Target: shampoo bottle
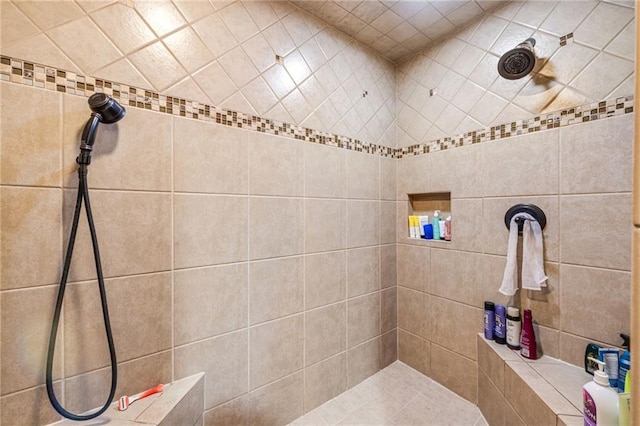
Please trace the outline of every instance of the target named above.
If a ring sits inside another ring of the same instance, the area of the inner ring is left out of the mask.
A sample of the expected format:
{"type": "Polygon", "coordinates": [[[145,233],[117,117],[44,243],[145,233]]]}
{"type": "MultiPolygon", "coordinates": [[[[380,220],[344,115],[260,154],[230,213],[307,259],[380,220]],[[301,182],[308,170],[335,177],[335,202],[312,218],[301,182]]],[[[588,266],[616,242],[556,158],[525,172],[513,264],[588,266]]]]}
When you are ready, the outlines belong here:
{"type": "Polygon", "coordinates": [[[592,358],[591,360],[599,365],[599,370],[594,372],[594,376],[593,380],[583,386],[583,413],[585,426],[618,426],[619,422],[618,411],[618,392],[610,387],[608,375],[604,371],[604,362],[592,358]]]}
{"type": "Polygon", "coordinates": [[[521,338],[520,343],[520,354],[524,357],[530,359],[537,359],[537,346],[535,334],[533,327],[532,316],[530,309],[524,309],[524,320],[522,328],[521,338]]]}
{"type": "Polygon", "coordinates": [[[502,344],[506,344],[506,313],[505,306],[499,304],[495,306],[495,320],[494,339],[497,343],[502,344]]]}
{"type": "Polygon", "coordinates": [[[494,340],[494,326],[495,320],[494,303],[490,301],[484,301],[484,335],[486,339],[490,340],[494,340]]]}

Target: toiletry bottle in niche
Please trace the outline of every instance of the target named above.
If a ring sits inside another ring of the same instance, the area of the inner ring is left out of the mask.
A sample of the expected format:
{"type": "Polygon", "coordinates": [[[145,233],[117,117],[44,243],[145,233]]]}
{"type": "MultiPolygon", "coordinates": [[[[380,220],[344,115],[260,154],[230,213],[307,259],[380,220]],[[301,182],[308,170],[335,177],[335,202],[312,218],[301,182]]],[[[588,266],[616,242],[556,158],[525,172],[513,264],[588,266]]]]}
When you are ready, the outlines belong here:
{"type": "Polygon", "coordinates": [[[451,217],[450,215],[446,218],[445,223],[445,228],[444,239],[447,241],[451,241],[451,217]]]}
{"type": "Polygon", "coordinates": [[[522,329],[520,344],[520,354],[524,357],[530,359],[537,359],[537,347],[536,338],[533,326],[532,314],[530,309],[525,309],[523,317],[524,319],[522,329]]]}
{"type": "Polygon", "coordinates": [[[517,350],[520,348],[520,344],[521,330],[522,327],[519,309],[515,307],[507,307],[507,332],[506,341],[507,345],[510,349],[517,350]]]}
{"type": "Polygon", "coordinates": [[[494,303],[490,301],[484,301],[484,335],[486,339],[493,340],[494,338],[495,316],[495,311],[494,313],[495,308],[494,303]]]}
{"type": "Polygon", "coordinates": [[[440,217],[439,225],[440,229],[439,230],[440,235],[440,239],[443,240],[445,239],[446,227],[446,222],[444,218],[443,219],[444,215],[442,215],[441,219],[440,217]]]}
{"type": "Polygon", "coordinates": [[[413,228],[414,238],[418,239],[420,238],[419,223],[419,216],[414,215],[413,218],[413,228]]]}
{"type": "Polygon", "coordinates": [[[440,212],[441,211],[437,210],[434,212],[433,223],[432,221],[433,227],[433,239],[435,240],[439,240],[440,238],[440,212]]]}
{"type": "Polygon", "coordinates": [[[506,344],[506,310],[504,305],[499,304],[495,306],[495,318],[494,339],[497,343],[502,344],[506,344]]]}
{"type": "Polygon", "coordinates": [[[592,361],[598,364],[599,370],[595,371],[593,380],[585,384],[582,389],[583,397],[583,413],[585,426],[619,426],[618,399],[618,395],[616,390],[612,389],[609,385],[608,375],[604,371],[604,362],[591,358],[592,361]]]}
{"type": "Polygon", "coordinates": [[[420,215],[419,218],[419,227],[420,237],[424,239],[426,238],[424,227],[427,223],[428,225],[428,216],[424,215],[420,215]]]}
{"type": "Polygon", "coordinates": [[[424,227],[425,239],[430,240],[434,239],[433,238],[433,225],[431,224],[425,224],[424,227]]]}

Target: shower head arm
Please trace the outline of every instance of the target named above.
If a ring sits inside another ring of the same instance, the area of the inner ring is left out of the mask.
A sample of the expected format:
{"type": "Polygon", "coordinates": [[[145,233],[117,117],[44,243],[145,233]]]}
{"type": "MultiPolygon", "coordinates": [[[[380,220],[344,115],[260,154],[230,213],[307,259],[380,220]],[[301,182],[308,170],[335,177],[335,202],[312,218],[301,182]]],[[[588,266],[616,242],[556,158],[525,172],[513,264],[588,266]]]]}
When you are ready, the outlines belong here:
{"type": "Polygon", "coordinates": [[[80,153],[76,160],[77,164],[84,164],[89,165],[91,160],[91,153],[97,132],[98,126],[102,120],[100,114],[96,112],[92,113],[83,130],[81,138],[80,153]]]}

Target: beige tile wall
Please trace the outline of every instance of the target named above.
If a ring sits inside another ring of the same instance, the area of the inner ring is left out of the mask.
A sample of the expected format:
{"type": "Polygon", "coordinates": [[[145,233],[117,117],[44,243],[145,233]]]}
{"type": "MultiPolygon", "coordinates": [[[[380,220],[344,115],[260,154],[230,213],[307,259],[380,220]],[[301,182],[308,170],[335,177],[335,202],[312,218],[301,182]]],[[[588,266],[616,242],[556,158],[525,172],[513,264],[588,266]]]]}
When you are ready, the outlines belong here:
{"type": "Polygon", "coordinates": [[[622,116],[420,156],[398,160],[398,345],[399,359],[432,377],[471,401],[486,404],[486,394],[495,391],[486,383],[477,388],[477,357],[474,334],[482,330],[483,300],[531,308],[544,354],[582,366],[585,345],[590,341],[611,345],[621,345],[620,332],[630,333],[631,207],[631,176],[634,114],[622,116]],[[498,293],[506,261],[508,231],[504,224],[504,214],[512,205],[523,202],[539,205],[546,213],[547,225],[544,230],[545,270],[549,277],[547,288],[541,292],[519,292],[513,299],[498,293]],[[408,211],[407,193],[450,190],[452,199],[452,242],[417,242],[407,238],[406,218],[408,211]],[[474,179],[456,170],[475,170],[474,179]],[[442,171],[445,164],[450,173],[442,171]]]}
{"type": "MultiPolygon", "coordinates": [[[[118,126],[101,126],[89,179],[100,233],[111,305],[128,321],[113,321],[122,367],[118,394],[132,394],[148,386],[205,371],[206,422],[210,423],[287,422],[343,391],[398,357],[474,402],[478,401],[476,352],[469,341],[480,328],[482,300],[510,301],[496,292],[505,262],[506,234],[501,215],[514,202],[535,202],[549,214],[544,243],[550,289],[539,295],[524,294],[518,302],[533,309],[545,353],[578,364],[586,341],[618,344],[617,333],[628,326],[629,238],[623,218],[630,215],[630,144],[633,115],[404,159],[398,161],[132,109],[118,126]],[[451,190],[455,240],[448,244],[410,244],[405,238],[406,194],[451,190]],[[618,309],[612,320],[587,329],[574,304],[593,302],[603,284],[617,296],[609,304],[618,309]],[[608,233],[582,232],[609,219],[608,233]]],[[[562,1],[537,10],[532,2],[513,2],[399,67],[397,78],[393,67],[307,14],[282,2],[182,2],[167,2],[160,21],[140,2],[60,2],[57,9],[46,3],[2,1],[2,53],[241,111],[389,146],[404,146],[611,96],[632,92],[633,19],[628,3],[592,2],[571,9],[562,1]],[[532,33],[538,41],[538,54],[551,59],[542,70],[558,76],[541,90],[530,80],[511,82],[493,77],[498,55],[532,33]],[[575,29],[575,42],[556,49],[556,38],[575,29]],[[120,30],[123,21],[130,30],[125,38],[120,30]],[[283,65],[275,63],[275,53],[284,57],[283,65]],[[70,30],[78,43],[68,44],[70,30]]],[[[87,115],[86,99],[2,83],[1,235],[0,422],[46,424],[58,419],[46,400],[42,375],[48,329],[74,194],[76,142],[87,115]]],[[[55,385],[70,408],[80,410],[100,404],[109,379],[103,341],[93,336],[95,318],[80,325],[75,320],[92,306],[72,304],[96,293],[86,230],[81,227],[55,365],[55,385]]]]}
{"type": "MultiPolygon", "coordinates": [[[[395,65],[289,2],[279,1],[184,1],[149,2],[145,0],[85,2],[62,1],[58,7],[47,1],[31,2],[4,0],[0,3],[2,19],[0,53],[79,73],[135,86],[248,114],[296,124],[385,146],[395,147],[395,65]]],[[[43,172],[52,164],[45,158],[40,158],[43,172]]],[[[270,183],[256,181],[257,188],[270,183]]],[[[196,173],[195,169],[179,173],[196,173]]]]}
{"type": "MultiPolygon", "coordinates": [[[[397,146],[403,147],[464,133],[495,125],[530,118],[540,114],[610,98],[631,95],[634,89],[633,73],[635,36],[634,2],[622,2],[512,1],[493,9],[457,33],[447,36],[399,65],[397,71],[397,146]],[[536,73],[517,80],[509,80],[499,77],[496,68],[501,56],[529,37],[536,38],[536,73]],[[574,37],[563,48],[559,44],[559,38],[573,32],[574,37]]],[[[532,178],[531,184],[543,183],[532,178]]],[[[498,184],[494,181],[485,183],[498,184]]]]}
{"type": "MultiPolygon", "coordinates": [[[[136,393],[159,382],[166,382],[205,371],[205,406],[207,419],[229,416],[228,407],[241,405],[252,421],[286,423],[319,405],[397,359],[396,340],[395,160],[129,108],[126,117],[116,125],[101,125],[89,174],[92,205],[98,233],[120,371],[117,395],[136,393]]],[[[90,114],[85,99],[2,82],[2,212],[0,230],[2,236],[0,414],[2,424],[44,424],[58,420],[44,393],[44,370],[50,323],[75,194],[75,161],[79,133],[90,114]],[[27,147],[36,154],[31,163],[27,147]]],[[[70,410],[81,411],[101,404],[108,391],[110,373],[89,238],[83,216],[76,245],[56,350],[55,377],[59,397],[70,410]]]]}

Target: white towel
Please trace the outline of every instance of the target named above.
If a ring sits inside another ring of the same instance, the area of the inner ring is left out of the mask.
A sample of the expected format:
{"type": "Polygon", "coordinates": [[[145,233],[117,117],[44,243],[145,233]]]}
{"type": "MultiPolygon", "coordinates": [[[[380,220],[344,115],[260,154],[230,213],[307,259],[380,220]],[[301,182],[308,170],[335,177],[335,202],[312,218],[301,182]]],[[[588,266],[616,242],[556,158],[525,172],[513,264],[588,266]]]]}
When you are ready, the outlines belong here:
{"type": "Polygon", "coordinates": [[[520,218],[524,219],[523,230],[523,245],[522,286],[524,289],[537,290],[541,290],[541,287],[546,286],[547,277],[544,272],[543,250],[542,231],[540,225],[534,217],[527,213],[518,213],[511,218],[510,225],[510,229],[507,256],[507,263],[505,269],[502,283],[499,291],[503,294],[510,296],[514,295],[517,290],[517,258],[518,226],[516,219],[520,218]]]}

